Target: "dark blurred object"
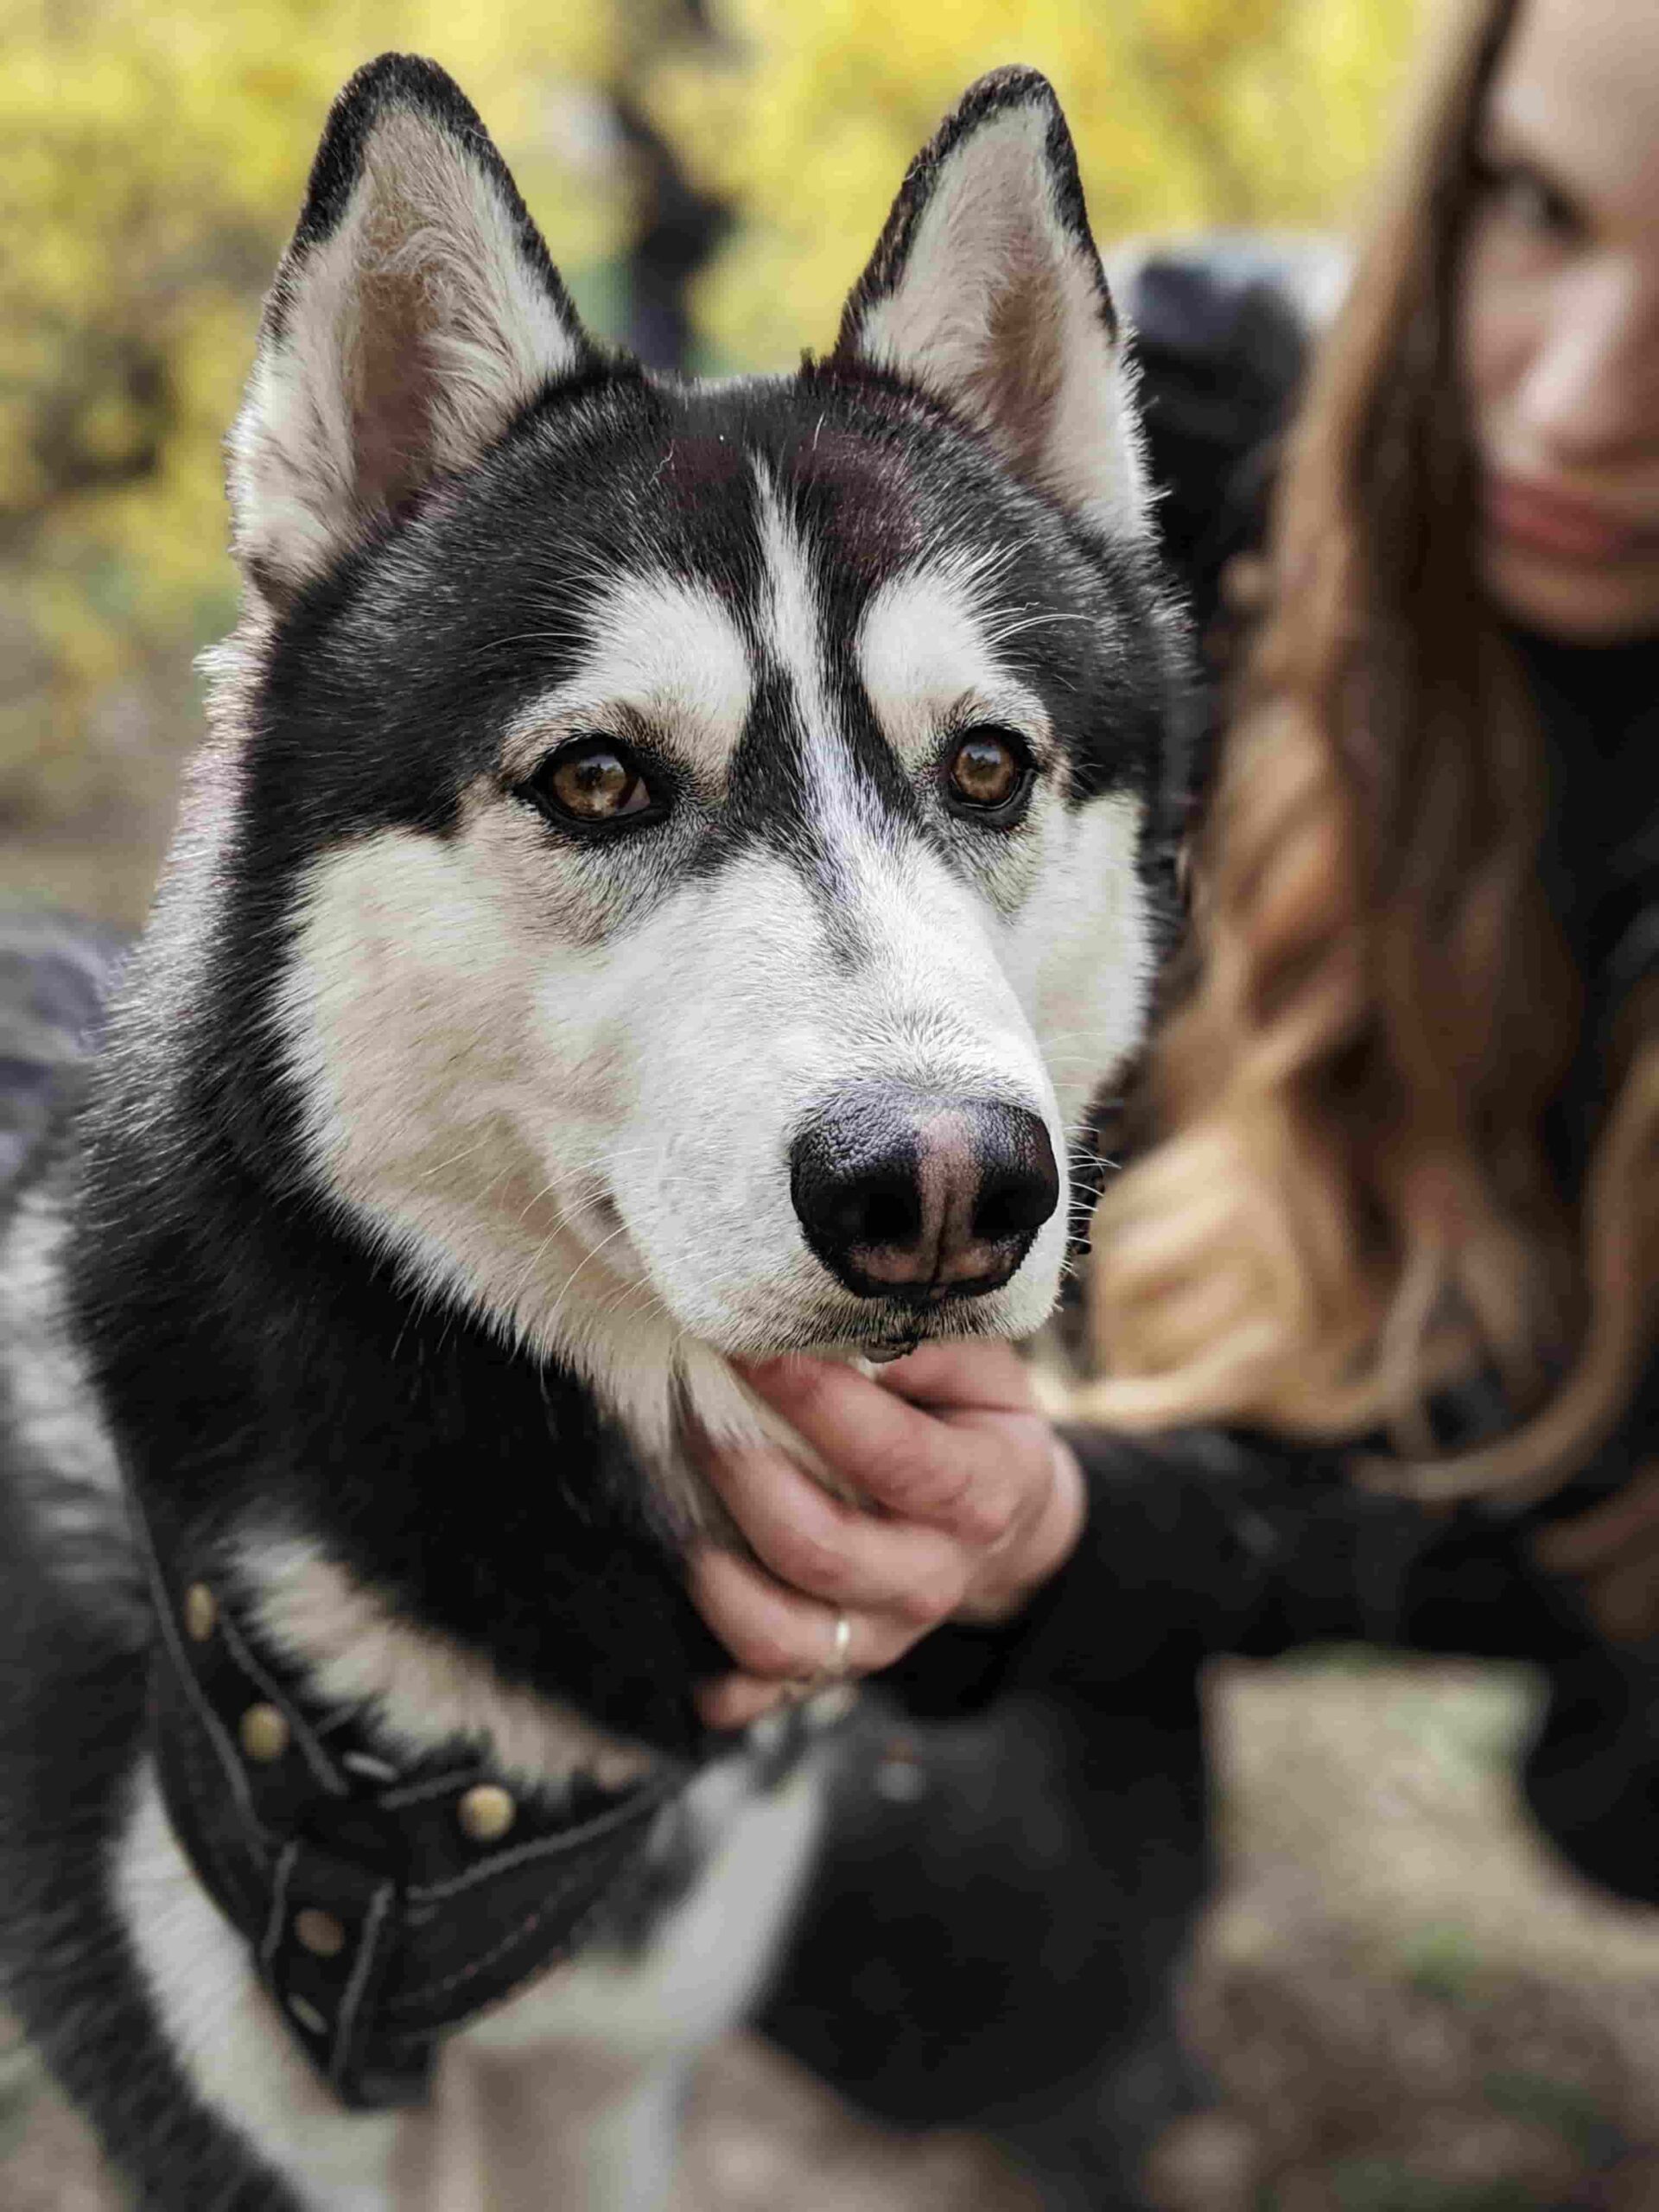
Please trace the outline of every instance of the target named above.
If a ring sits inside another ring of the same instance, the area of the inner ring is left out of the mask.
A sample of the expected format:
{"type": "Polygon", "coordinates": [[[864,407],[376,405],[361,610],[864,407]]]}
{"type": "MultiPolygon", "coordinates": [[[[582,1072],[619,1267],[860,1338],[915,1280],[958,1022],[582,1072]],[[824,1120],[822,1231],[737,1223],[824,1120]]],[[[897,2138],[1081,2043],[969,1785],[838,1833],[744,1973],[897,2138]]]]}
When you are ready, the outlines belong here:
{"type": "MultiPolygon", "coordinates": [[[[1347,266],[1342,250],[1321,239],[1276,241],[1237,232],[1162,242],[1122,257],[1111,273],[1113,289],[1135,332],[1141,399],[1161,548],[1193,620],[1201,684],[1185,742],[1183,788],[1173,793],[1172,835],[1181,844],[1208,792],[1226,705],[1227,683],[1254,607],[1281,445],[1298,401],[1313,343],[1338,298],[1347,266]]],[[[1072,1266],[1065,1278],[1053,1332],[1056,1346],[1077,1374],[1091,1371],[1083,1292],[1089,1220],[1100,1185],[1145,1142],[1144,1063],[1139,1061],[1123,1074],[1120,1096],[1097,1102],[1080,1151],[1090,1167],[1090,1187],[1075,1194],[1072,1266]]]]}
{"type": "Polygon", "coordinates": [[[96,1026],[122,946],[114,935],[48,912],[0,912],[0,1194],[3,1192],[47,1125],[60,1083],[79,1060],[96,1026]]]}
{"type": "Polygon", "coordinates": [[[1014,2155],[1050,2212],[1118,2212],[1146,2203],[1137,2177],[1153,2145],[1175,2120],[1207,2101],[1207,2084],[1182,2050],[1173,2023],[1176,1971],[1211,1878],[1195,1669],[1171,1669],[1160,1701],[1137,1683],[1138,1710],[1079,1719],[1058,1702],[1004,1700],[982,1717],[941,1726],[903,1719],[874,1692],[842,1742],[818,1865],[798,1929],[760,2024],[764,2032],[868,2113],[899,2128],[966,2127],[991,2134],[1014,2155]]]}
{"type": "Polygon", "coordinates": [[[1281,440],[1299,397],[1313,342],[1340,291],[1344,264],[1339,250],[1324,241],[1284,242],[1225,233],[1157,245],[1132,263],[1121,286],[1126,313],[1135,329],[1151,474],[1161,494],[1158,512],[1164,549],[1188,592],[1201,642],[1205,642],[1224,606],[1228,563],[1262,546],[1281,440]]]}
{"type": "Polygon", "coordinates": [[[1260,564],[1283,435],[1295,410],[1313,344],[1338,299],[1347,269],[1343,251],[1326,241],[1261,238],[1248,234],[1217,233],[1148,248],[1115,271],[1115,285],[1136,334],[1150,473],[1160,496],[1157,512],[1162,547],[1189,603],[1208,694],[1192,737],[1188,812],[1197,813],[1207,792],[1226,703],[1226,687],[1260,598],[1263,577],[1260,564]]]}
{"type": "Polygon", "coordinates": [[[613,116],[630,173],[633,213],[630,237],[623,257],[626,345],[646,367],[661,372],[689,373],[694,349],[690,292],[695,279],[725,240],[734,219],[728,207],[693,183],[674,147],[650,119],[636,85],[659,60],[664,44],[709,51],[721,43],[703,0],[632,0],[625,15],[629,26],[628,60],[610,96],[613,116]]]}
{"type": "Polygon", "coordinates": [[[40,395],[30,423],[29,456],[33,463],[34,495],[21,505],[0,508],[0,550],[11,558],[28,547],[58,504],[78,494],[127,486],[155,475],[176,423],[179,407],[165,351],[159,339],[134,331],[97,331],[64,356],[67,372],[40,395]]]}
{"type": "Polygon", "coordinates": [[[690,295],[691,283],[726,238],[733,219],[724,203],[699,191],[686,175],[671,145],[625,92],[613,96],[615,118],[633,174],[636,220],[625,255],[626,344],[647,367],[661,372],[686,372],[690,365],[692,334],[690,295]]]}

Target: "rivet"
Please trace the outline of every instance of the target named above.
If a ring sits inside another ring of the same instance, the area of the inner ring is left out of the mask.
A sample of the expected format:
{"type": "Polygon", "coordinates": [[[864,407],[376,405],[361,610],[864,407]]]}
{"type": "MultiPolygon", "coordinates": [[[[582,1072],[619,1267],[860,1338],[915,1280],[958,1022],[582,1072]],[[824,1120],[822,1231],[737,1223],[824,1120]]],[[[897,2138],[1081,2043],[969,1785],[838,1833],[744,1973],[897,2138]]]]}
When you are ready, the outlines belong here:
{"type": "Polygon", "coordinates": [[[511,1793],[499,1785],[485,1783],[470,1788],[459,1801],[456,1815],[463,1832],[474,1841],[482,1843],[496,1842],[507,1834],[516,1820],[517,1808],[511,1793]]]}
{"type": "Polygon", "coordinates": [[[319,1958],[336,1957],[344,1948],[346,1940],[346,1931],[340,1922],[331,1914],[314,1907],[305,1907],[296,1915],[293,1931],[302,1948],[319,1958]]]}
{"type": "Polygon", "coordinates": [[[883,1758],[874,1770],[873,1778],[874,1789],[883,1799],[893,1803],[904,1804],[917,1802],[927,1795],[929,1785],[926,1771],[921,1764],[907,1755],[890,1756],[883,1758]]]}
{"type": "Polygon", "coordinates": [[[184,1619],[187,1630],[191,1639],[198,1643],[206,1643],[213,1635],[217,1621],[217,1602],[210,1587],[205,1582],[197,1582],[188,1586],[184,1597],[184,1619]]]}
{"type": "Polygon", "coordinates": [[[248,1758],[262,1764],[270,1764],[280,1758],[286,1751],[289,1738],[289,1723],[276,1706],[260,1702],[245,1709],[238,1729],[242,1747],[248,1758]]]}

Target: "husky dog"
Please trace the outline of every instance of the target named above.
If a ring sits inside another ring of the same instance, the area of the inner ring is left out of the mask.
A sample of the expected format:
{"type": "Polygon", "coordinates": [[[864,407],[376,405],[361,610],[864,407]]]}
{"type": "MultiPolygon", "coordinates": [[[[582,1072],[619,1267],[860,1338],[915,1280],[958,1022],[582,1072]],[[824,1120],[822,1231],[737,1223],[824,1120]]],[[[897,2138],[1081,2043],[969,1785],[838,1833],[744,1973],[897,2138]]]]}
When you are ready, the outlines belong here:
{"type": "Polygon", "coordinates": [[[146,2206],[257,2212],[463,2200],[404,2156],[438,2054],[537,2055],[526,2203],[654,2206],[667,2186],[673,2101],[690,2056],[744,2012],[785,1918],[815,1823],[822,1745],[705,1734],[690,1692],[720,1661],[681,1590],[680,1549],[715,1520],[683,1439],[755,1434],[761,1417],[730,1363],[797,1348],[880,1357],[925,1337],[1027,1336],[1051,1309],[1066,1251],[1071,1148],[1141,1031],[1164,912],[1155,823],[1183,652],[1159,584],[1127,368],[1059,108],[1040,76],[1013,69],[976,85],[912,168],[829,356],[791,375],[691,386],[653,378],[588,337],[478,117],[436,67],[394,55],[362,70],[336,103],[266,315],[229,471],[244,616],[213,661],[211,721],[152,921],[127,965],[87,1077],[16,1176],[5,1211],[0,1918],[7,1998],[146,2206]]]}

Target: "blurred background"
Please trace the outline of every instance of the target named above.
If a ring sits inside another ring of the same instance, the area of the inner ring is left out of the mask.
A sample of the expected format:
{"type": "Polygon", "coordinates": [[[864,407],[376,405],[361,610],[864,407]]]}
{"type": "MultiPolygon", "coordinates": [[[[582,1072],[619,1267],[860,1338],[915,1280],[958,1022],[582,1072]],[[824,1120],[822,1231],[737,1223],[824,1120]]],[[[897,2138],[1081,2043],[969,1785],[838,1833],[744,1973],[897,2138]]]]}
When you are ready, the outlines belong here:
{"type": "Polygon", "coordinates": [[[1364,186],[1412,31],[1415,0],[963,0],[895,7],[882,0],[575,0],[556,7],[398,0],[0,0],[0,884],[124,923],[142,914],[169,815],[175,766],[199,727],[192,655],[229,627],[235,607],[221,487],[221,443],[249,366],[260,297],[292,224],[328,100],[357,64],[390,46],[429,54],[461,80],[497,139],[590,322],[662,366],[773,368],[832,340],[842,299],[873,245],[905,166],[969,81],[991,66],[1021,59],[1050,73],[1069,111],[1101,240],[1209,226],[1339,228],[1364,186]]]}
{"type": "MultiPolygon", "coordinates": [[[[193,656],[232,622],[220,447],[250,362],[260,297],[289,229],[329,98],[359,62],[393,45],[432,54],[461,79],[497,139],[590,322],[661,366],[720,371],[787,365],[804,345],[825,346],[908,161],[972,77],[1015,59],[1046,70],[1067,106],[1102,245],[1212,230],[1340,238],[1363,204],[1417,27],[1415,0],[608,0],[547,9],[397,0],[0,0],[0,893],[133,924],[142,916],[170,819],[177,768],[200,727],[193,656]]],[[[1578,1887],[1550,1863],[1517,1814],[1511,1770],[1532,1693],[1518,1674],[1390,1667],[1352,1656],[1290,1668],[1224,1669],[1214,1683],[1228,1878],[1191,1972],[1186,2016],[1224,2101],[1166,2146],[1155,2187],[1177,2212],[1463,2212],[1659,2206],[1659,1929],[1578,1887]]],[[[687,2202],[704,2212],[988,2212],[1022,2200],[983,2145],[900,2144],[854,2121],[755,2044],[725,2052],[703,2088],[687,2202]]],[[[84,2140],[0,2035],[0,2198],[12,2212],[87,2212],[112,2202],[84,2140]]]]}

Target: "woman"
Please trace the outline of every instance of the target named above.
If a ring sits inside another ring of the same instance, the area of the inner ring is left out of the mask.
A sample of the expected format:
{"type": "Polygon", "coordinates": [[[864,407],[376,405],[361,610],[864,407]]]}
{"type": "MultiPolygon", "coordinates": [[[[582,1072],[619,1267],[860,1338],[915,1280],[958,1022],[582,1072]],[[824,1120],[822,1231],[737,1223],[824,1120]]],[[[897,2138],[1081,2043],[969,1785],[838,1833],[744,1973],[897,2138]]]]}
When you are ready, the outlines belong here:
{"type": "Polygon", "coordinates": [[[705,1692],[709,1719],[736,1726],[828,1668],[893,1669],[933,1622],[952,1620],[889,1679],[934,1708],[970,1704],[1010,1677],[1099,1707],[1132,1702],[1148,1672],[1332,1635],[1534,1656],[1553,1669],[1556,1696],[1528,1777],[1535,1809],[1582,1866],[1634,1895],[1659,1898],[1659,1856],[1648,1843],[1652,1745],[1645,1668],[1605,1638],[1650,1626],[1649,1503],[1634,1471],[1655,1446],[1654,1291],[1659,1287],[1659,18],[1650,0],[1483,0],[1447,48],[1419,140],[1363,262],[1288,463],[1275,531],[1270,601],[1202,859],[1193,979],[1162,1040],[1154,1088],[1162,1141],[1109,1194],[1096,1224],[1098,1326],[1111,1377],[1093,1399],[1100,1427],[1055,1438],[1009,1355],[985,1346],[928,1348],[875,1379],[802,1361],[757,1371],[755,1387],[883,1512],[849,1513],[773,1451],[728,1453],[709,1469],[760,1564],[709,1551],[693,1563],[697,1599],[741,1669],[705,1692]],[[1404,1494],[1484,1502],[1427,1513],[1404,1494]]]}

